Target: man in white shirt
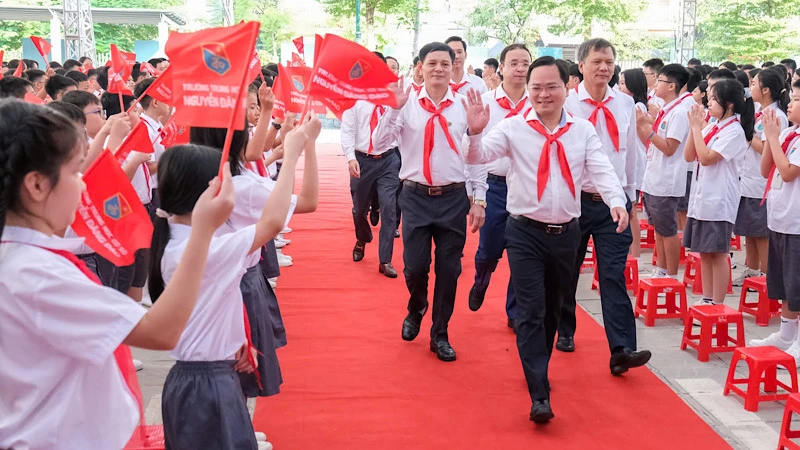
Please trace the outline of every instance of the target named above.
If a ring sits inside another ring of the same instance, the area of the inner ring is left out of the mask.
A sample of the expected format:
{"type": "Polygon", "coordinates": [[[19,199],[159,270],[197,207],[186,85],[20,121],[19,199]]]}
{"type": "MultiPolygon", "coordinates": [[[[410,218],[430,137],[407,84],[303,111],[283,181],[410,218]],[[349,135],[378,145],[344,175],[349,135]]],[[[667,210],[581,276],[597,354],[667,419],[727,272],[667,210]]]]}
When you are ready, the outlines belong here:
{"type": "Polygon", "coordinates": [[[659,58],[653,58],[644,62],[642,68],[648,83],[648,108],[653,107],[657,109],[664,106],[664,100],[657,95],[655,91],[656,80],[660,71],[664,66],[664,62],[659,58]]]}
{"type": "Polygon", "coordinates": [[[547,374],[562,300],[569,294],[581,237],[581,228],[577,219],[581,214],[580,188],[589,179],[596,185],[614,223],[616,234],[628,230],[627,198],[593,126],[590,122],[567,113],[564,107],[567,92],[568,72],[550,56],[535,60],[528,72],[528,90],[533,109],[526,114],[503,120],[483,138],[482,147],[470,148],[467,163],[484,163],[506,157],[510,160],[508,179],[508,210],[510,214],[506,231],[510,267],[518,302],[517,345],[532,402],[529,420],[544,424],[554,417],[550,404],[550,385],[547,374]]]}
{"type": "MultiPolygon", "coordinates": [[[[634,367],[642,366],[650,359],[650,351],[637,352],[636,327],[631,302],[627,292],[624,272],[632,238],[630,227],[620,231],[594,180],[586,178],[580,189],[581,207],[580,228],[582,236],[574,266],[572,289],[563,304],[557,349],[568,352],[574,351],[575,316],[577,284],[589,239],[593,238],[597,267],[604,324],[611,354],[610,367],[612,375],[619,375],[634,367]]],[[[603,39],[591,39],[580,45],[578,53],[579,66],[585,78],[576,91],[571,93],[563,108],[574,116],[586,119],[594,125],[602,145],[602,149],[613,167],[613,173],[623,187],[628,200],[625,205],[629,212],[631,206],[630,199],[635,196],[635,186],[637,155],[637,143],[635,107],[632,98],[607,86],[615,70],[616,51],[611,43],[603,39]]]]}
{"type": "Polygon", "coordinates": [[[451,36],[444,42],[454,51],[455,57],[452,67],[450,86],[454,93],[465,95],[470,87],[481,94],[485,94],[488,90],[485,83],[481,77],[466,72],[465,67],[465,63],[467,56],[467,44],[460,36],[451,36]]]}
{"type": "MultiPolygon", "coordinates": [[[[492,275],[503,253],[505,246],[505,231],[508,214],[506,207],[507,188],[506,181],[511,161],[507,158],[501,158],[486,165],[481,177],[487,179],[488,189],[486,197],[486,219],[480,231],[480,241],[475,257],[475,276],[474,283],[469,293],[469,308],[475,312],[481,307],[492,275]]],[[[531,61],[531,53],[524,44],[511,44],[501,52],[499,69],[505,79],[498,88],[483,95],[482,100],[484,104],[489,106],[490,114],[489,123],[484,131],[484,135],[503,120],[527,112],[531,107],[528,97],[526,78],[531,61]]],[[[509,328],[513,329],[516,316],[516,304],[513,283],[509,280],[506,298],[506,309],[509,328]]]]}
{"type": "Polygon", "coordinates": [[[435,266],[436,282],[433,298],[433,319],[430,348],[443,361],[455,361],[456,355],[449,342],[447,328],[454,306],[458,278],[461,272],[461,258],[466,238],[467,214],[472,233],[477,231],[483,222],[486,185],[475,180],[480,167],[467,166],[464,160],[466,149],[460,144],[467,139],[469,147],[480,146],[480,137],[489,119],[489,111],[480,105],[467,106],[464,97],[453,92],[449,86],[455,54],[447,44],[435,42],[425,45],[420,51],[424,84],[418,96],[410,87],[404,88],[402,83],[393,86],[397,99],[398,109],[389,109],[380,120],[373,134],[373,148],[387,148],[397,141],[403,158],[399,175],[404,182],[399,202],[403,213],[404,273],[410,296],[407,315],[402,326],[402,339],[410,341],[418,335],[422,318],[428,308],[428,275],[430,270],[432,241],[435,241],[435,266]]]}

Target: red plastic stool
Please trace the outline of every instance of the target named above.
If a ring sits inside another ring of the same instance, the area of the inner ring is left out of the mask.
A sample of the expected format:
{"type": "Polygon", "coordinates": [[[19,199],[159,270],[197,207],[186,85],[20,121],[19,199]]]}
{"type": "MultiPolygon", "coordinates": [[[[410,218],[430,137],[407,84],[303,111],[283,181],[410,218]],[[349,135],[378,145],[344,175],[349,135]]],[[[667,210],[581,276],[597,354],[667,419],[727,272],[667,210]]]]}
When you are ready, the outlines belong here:
{"type": "MultiPolygon", "coordinates": [[[[681,247],[679,261],[679,266],[683,266],[686,262],[687,256],[686,248],[682,245],[681,247]]],[[[653,247],[653,252],[651,264],[654,266],[657,264],[657,247],[653,247]]]]}
{"type": "Polygon", "coordinates": [[[730,244],[731,248],[735,248],[737,251],[741,251],[742,247],[741,241],[741,237],[737,235],[731,238],[731,240],[730,244]]]}
{"type": "Polygon", "coordinates": [[[781,306],[780,301],[776,300],[770,300],[767,295],[766,276],[761,276],[757,277],[750,277],[745,279],[742,287],[738,311],[755,316],[757,326],[768,326],[770,318],[779,317],[781,306]],[[758,300],[754,302],[747,302],[747,296],[749,288],[758,292],[758,300]]]}
{"type": "Polygon", "coordinates": [[[683,318],[687,310],[687,298],[685,286],[679,281],[672,278],[647,278],[640,281],[634,309],[634,314],[636,318],[643,314],[645,318],[645,325],[649,327],[654,325],[656,319],[669,318],[683,318]],[[658,302],[658,293],[665,293],[665,304],[659,304],[658,302]],[[649,297],[645,304],[645,296],[649,297]],[[659,310],[666,310],[666,312],[659,312],[659,310]],[[679,295],[679,300],[675,298],[679,295]]]}
{"type": "Polygon", "coordinates": [[[640,248],[655,248],[655,234],[654,227],[648,223],[648,219],[640,219],[640,226],[641,230],[646,232],[645,238],[640,236],[641,241],[640,248]]]}
{"type": "Polygon", "coordinates": [[[789,395],[786,405],[781,428],[778,450],[781,450],[787,448],[800,450],[800,445],[796,444],[790,440],[792,439],[800,438],[800,430],[791,430],[791,422],[793,414],[796,413],[800,414],[800,394],[794,393],[789,395]]]}
{"type": "Polygon", "coordinates": [[[697,350],[699,362],[708,362],[710,353],[725,352],[732,352],[736,348],[745,345],[743,317],[742,313],[724,305],[709,305],[693,306],[689,308],[688,313],[684,318],[684,332],[680,349],[685,350],[687,345],[697,350]],[[728,324],[735,324],[737,329],[736,339],[729,336],[728,324]],[[692,332],[694,319],[698,320],[701,324],[700,333],[696,334],[692,332]],[[715,338],[717,345],[712,345],[715,338]]]}
{"type": "MultiPolygon", "coordinates": [[[[698,295],[703,295],[702,284],[702,271],[701,267],[700,254],[696,252],[690,252],[687,257],[686,262],[686,268],[684,274],[683,283],[688,287],[692,287],[692,293],[698,295]]],[[[728,294],[733,294],[732,277],[732,272],[729,267],[729,275],[728,294]]],[[[728,255],[728,259],[730,262],[730,258],[728,255]]]]}
{"type": "Polygon", "coordinates": [[[744,409],[753,412],[758,411],[758,404],[762,401],[778,401],[787,399],[790,393],[798,393],[798,382],[796,366],[794,358],[787,353],[772,346],[763,347],[741,347],[735,348],[723,394],[727,396],[730,390],[745,399],[744,409]],[[748,378],[735,379],[735,369],[740,359],[748,363],[749,371],[748,378]],[[791,387],[777,380],[777,366],[782,366],[787,369],[791,378],[791,387]],[[740,389],[736,384],[747,384],[747,391],[740,389]],[[777,394],[777,387],[785,389],[788,393],[777,394]],[[763,382],[764,391],[771,394],[760,394],[760,387],[763,382]]]}
{"type": "Polygon", "coordinates": [[[128,443],[124,448],[124,450],[161,450],[165,449],[165,443],[163,426],[159,425],[139,425],[128,443]]]}
{"type": "MultiPolygon", "coordinates": [[[[630,290],[637,296],[639,289],[639,283],[638,260],[630,255],[629,254],[626,261],[625,274],[626,290],[630,290]]],[[[594,272],[591,288],[593,290],[599,289],[598,271],[596,269],[594,272]]]]}

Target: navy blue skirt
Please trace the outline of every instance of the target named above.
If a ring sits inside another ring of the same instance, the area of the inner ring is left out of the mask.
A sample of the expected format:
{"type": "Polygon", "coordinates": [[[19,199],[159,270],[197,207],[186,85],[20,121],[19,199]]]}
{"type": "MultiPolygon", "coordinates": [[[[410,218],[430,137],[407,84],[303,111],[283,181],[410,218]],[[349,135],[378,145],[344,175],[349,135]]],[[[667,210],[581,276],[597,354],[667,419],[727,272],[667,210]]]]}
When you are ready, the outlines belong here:
{"type": "Polygon", "coordinates": [[[166,449],[184,450],[188,449],[257,450],[257,443],[245,399],[236,373],[233,367],[235,362],[231,361],[177,361],[168,374],[162,391],[162,414],[166,449]]]}
{"type": "Polygon", "coordinates": [[[255,374],[239,373],[241,387],[246,397],[270,396],[279,393],[282,379],[279,363],[276,352],[277,345],[274,337],[270,303],[274,297],[271,290],[262,273],[259,264],[248,269],[242,279],[240,286],[250,325],[251,341],[258,352],[257,358],[258,366],[257,370],[260,376],[261,386],[260,389],[255,374]]]}

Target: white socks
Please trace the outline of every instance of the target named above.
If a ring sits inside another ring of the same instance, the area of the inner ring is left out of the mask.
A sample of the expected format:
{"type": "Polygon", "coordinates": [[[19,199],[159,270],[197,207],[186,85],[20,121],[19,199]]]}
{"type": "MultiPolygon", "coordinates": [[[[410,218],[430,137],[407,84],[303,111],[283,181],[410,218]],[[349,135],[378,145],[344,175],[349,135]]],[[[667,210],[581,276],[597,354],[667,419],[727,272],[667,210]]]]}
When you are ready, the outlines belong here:
{"type": "Polygon", "coordinates": [[[788,319],[781,317],[781,322],[779,331],[781,339],[787,342],[790,342],[795,340],[797,336],[798,328],[798,319],[788,319]]]}
{"type": "Polygon", "coordinates": [[[656,276],[661,277],[667,277],[668,275],[666,269],[658,267],[656,267],[655,270],[656,276]]]}

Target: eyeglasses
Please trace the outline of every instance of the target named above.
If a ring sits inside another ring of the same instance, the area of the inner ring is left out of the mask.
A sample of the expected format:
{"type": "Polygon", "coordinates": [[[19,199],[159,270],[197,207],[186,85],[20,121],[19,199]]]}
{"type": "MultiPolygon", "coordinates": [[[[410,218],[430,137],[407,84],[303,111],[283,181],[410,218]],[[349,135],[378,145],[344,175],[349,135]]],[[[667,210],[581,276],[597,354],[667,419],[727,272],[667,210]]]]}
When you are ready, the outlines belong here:
{"type": "Polygon", "coordinates": [[[106,113],[102,108],[98,108],[98,109],[91,111],[85,113],[85,115],[93,114],[97,114],[98,115],[104,119],[106,118],[106,113]]]}
{"type": "Polygon", "coordinates": [[[529,87],[529,91],[534,95],[538,95],[540,93],[544,92],[550,94],[557,92],[560,90],[565,90],[565,86],[557,84],[549,84],[544,86],[540,85],[533,85],[529,87]]]}
{"type": "Polygon", "coordinates": [[[674,82],[668,80],[662,79],[657,79],[656,82],[659,83],[669,83],[674,84],[674,82]]]}

